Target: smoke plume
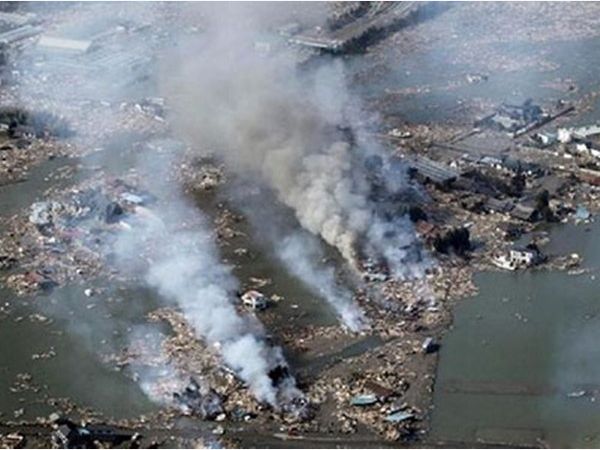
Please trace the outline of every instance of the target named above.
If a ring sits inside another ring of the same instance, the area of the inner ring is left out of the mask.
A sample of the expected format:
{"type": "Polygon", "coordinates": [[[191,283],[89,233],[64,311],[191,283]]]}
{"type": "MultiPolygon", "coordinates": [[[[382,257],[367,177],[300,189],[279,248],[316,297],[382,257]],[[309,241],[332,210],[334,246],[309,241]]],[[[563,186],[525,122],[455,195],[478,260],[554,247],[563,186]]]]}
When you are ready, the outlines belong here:
{"type": "Polygon", "coordinates": [[[270,47],[266,55],[255,48],[259,34],[247,28],[240,29],[223,25],[222,14],[216,28],[207,30],[202,43],[191,44],[166,64],[168,68],[163,79],[163,90],[173,109],[173,121],[180,132],[189,137],[199,151],[218,155],[237,175],[268,186],[274,191],[279,201],[291,208],[301,226],[337,249],[353,268],[357,268],[359,257],[370,256],[384,259],[395,277],[419,276],[424,266],[414,247],[418,247],[410,222],[405,219],[391,220],[380,215],[371,200],[372,188],[364,168],[365,157],[379,152],[377,146],[364,139],[360,129],[360,111],[351,101],[344,84],[343,66],[339,63],[328,64],[315,71],[300,71],[293,54],[286,48],[270,47]]]}
{"type": "MultiPolygon", "coordinates": [[[[236,306],[238,283],[228,267],[221,264],[213,236],[196,206],[186,202],[167,169],[172,169],[170,155],[162,155],[149,151],[136,166],[144,179],[144,184],[151,184],[160,198],[158,207],[151,209],[139,206],[134,214],[125,219],[128,230],[121,231],[106,253],[115,253],[118,267],[123,274],[136,274],[142,269],[145,282],[178,307],[198,337],[220,355],[224,363],[245,381],[257,399],[275,406],[299,394],[291,375],[276,385],[268,373],[278,367],[287,367],[280,348],[267,343],[264,329],[259,321],[252,316],[238,313],[236,306]]],[[[104,147],[109,137],[118,141],[118,132],[123,130],[149,133],[143,115],[139,115],[139,123],[131,118],[136,102],[145,90],[137,86],[138,80],[126,63],[104,71],[84,70],[82,62],[72,57],[77,70],[63,64],[64,55],[41,51],[35,46],[17,64],[25,75],[17,89],[19,104],[35,107],[41,104],[66,117],[80,140],[87,148],[104,147]]],[[[108,56],[123,53],[137,63],[139,59],[149,59],[167,43],[155,38],[159,35],[177,35],[179,30],[169,29],[168,17],[171,7],[163,4],[129,5],[107,9],[105,5],[81,5],[64,13],[70,18],[48,33],[72,38],[73,28],[80,28],[76,38],[93,38],[97,29],[107,31],[107,37],[102,41],[109,49],[108,56]],[[154,34],[143,40],[145,28],[154,29],[154,34]],[[77,18],[77,26],[73,25],[73,17],[77,18]],[[79,34],[89,28],[88,33],[79,34]]],[[[158,369],[144,369],[141,364],[137,369],[142,387],[148,394],[152,390],[150,385],[173,368],[161,365],[158,369]]],[[[115,152],[107,150],[104,160],[108,164],[126,164],[115,152]]],[[[165,131],[158,120],[152,128],[153,132],[165,131]]],[[[124,152],[128,144],[120,141],[119,150],[124,152]]],[[[139,328],[133,327],[133,334],[140,333],[139,328]]],[[[91,329],[95,324],[85,322],[91,329]]]]}
{"type": "Polygon", "coordinates": [[[133,231],[122,234],[116,248],[126,265],[132,253],[150,245],[149,262],[144,279],[163,296],[175,303],[199,338],[219,352],[225,364],[236,372],[247,384],[258,400],[277,406],[277,390],[268,374],[270,370],[279,365],[286,366],[280,349],[266,343],[264,329],[258,321],[238,313],[235,307],[236,292],[239,285],[228,267],[220,263],[213,234],[209,232],[203,218],[193,205],[187,204],[179,197],[171,197],[160,209],[146,210],[133,231]]]}
{"type": "Polygon", "coordinates": [[[353,331],[359,331],[367,327],[367,320],[362,311],[353,300],[350,292],[335,282],[334,267],[318,267],[314,262],[322,259],[322,254],[315,240],[299,233],[283,238],[278,249],[278,255],[298,278],[302,280],[319,295],[326,299],[346,326],[353,331]]]}

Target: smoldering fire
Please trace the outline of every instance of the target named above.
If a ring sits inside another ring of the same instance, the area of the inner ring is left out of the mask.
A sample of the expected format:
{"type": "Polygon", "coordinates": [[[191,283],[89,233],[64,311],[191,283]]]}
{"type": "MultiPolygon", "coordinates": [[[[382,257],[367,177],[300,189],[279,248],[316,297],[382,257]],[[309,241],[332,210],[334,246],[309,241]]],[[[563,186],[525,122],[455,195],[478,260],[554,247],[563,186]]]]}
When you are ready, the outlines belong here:
{"type": "MultiPolygon", "coordinates": [[[[237,21],[229,25],[217,7],[213,12],[214,26],[203,33],[201,40],[182,45],[165,59],[166,67],[160,86],[173,115],[169,118],[182,138],[188,140],[198,152],[217,154],[238,177],[250,179],[271,189],[282,203],[292,209],[300,227],[336,249],[354,269],[360,254],[385,259],[394,277],[418,276],[426,264],[409,249],[418,247],[409,221],[402,218],[391,220],[379,214],[370,197],[372,187],[364,167],[365,158],[381,152],[376,144],[365,137],[361,125],[362,113],[345,88],[343,66],[339,63],[327,64],[315,71],[303,72],[298,69],[294,55],[285,50],[263,55],[252,47],[259,30],[252,26],[240,27],[237,21]]],[[[146,281],[166,298],[174,300],[200,338],[218,347],[226,364],[234,369],[260,400],[277,406],[282,397],[300,396],[291,377],[282,385],[275,385],[269,374],[273,367],[286,366],[280,349],[266,343],[261,324],[237,313],[233,304],[237,283],[230,270],[219,261],[218,253],[205,224],[192,231],[181,231],[179,224],[194,214],[194,206],[187,204],[174,186],[161,186],[173,194],[169,207],[155,211],[155,217],[144,222],[139,233],[123,233],[116,251],[130,256],[139,239],[153,242],[154,254],[146,274],[146,281]]],[[[320,244],[301,233],[289,235],[278,234],[282,239],[277,247],[277,254],[294,275],[301,279],[318,295],[326,299],[346,326],[356,332],[369,323],[347,288],[336,283],[333,268],[322,269],[317,263],[320,244]]],[[[52,89],[49,93],[58,105],[68,108],[68,99],[78,96],[52,89]]],[[[156,155],[148,153],[151,162],[156,155]]]]}
{"type": "MultiPolygon", "coordinates": [[[[345,86],[343,67],[340,63],[329,63],[314,71],[299,71],[293,55],[286,49],[273,49],[267,56],[253,49],[257,34],[255,30],[239,27],[231,28],[218,19],[218,27],[206,31],[200,43],[192,42],[167,64],[168,68],[163,78],[163,93],[169,98],[173,113],[173,123],[182,135],[188,137],[200,154],[217,154],[239,178],[268,186],[282,203],[291,208],[302,227],[338,250],[351,267],[358,270],[360,256],[384,259],[392,276],[399,278],[421,276],[428,264],[421,252],[410,221],[404,217],[391,219],[379,214],[370,197],[372,188],[364,168],[365,158],[382,153],[377,144],[366,137],[361,125],[363,114],[358,106],[352,102],[345,86]]],[[[342,296],[332,277],[321,276],[315,261],[300,252],[290,258],[289,249],[278,248],[278,252],[289,269],[326,298],[349,328],[358,329],[363,314],[345,292],[342,296]]]]}
{"type": "Polygon", "coordinates": [[[276,407],[282,399],[288,400],[300,395],[291,376],[284,385],[275,383],[269,374],[274,368],[287,366],[280,348],[267,343],[264,330],[260,322],[239,314],[234,305],[238,283],[231,273],[230,268],[220,263],[212,234],[208,230],[200,213],[178,196],[171,198],[158,209],[146,210],[135,232],[122,232],[115,248],[125,264],[145,242],[153,242],[145,277],[147,283],[167,299],[174,301],[200,339],[217,348],[225,364],[237,373],[246,383],[257,398],[276,407]],[[195,224],[193,230],[182,229],[180,225],[191,222],[195,224]]]}

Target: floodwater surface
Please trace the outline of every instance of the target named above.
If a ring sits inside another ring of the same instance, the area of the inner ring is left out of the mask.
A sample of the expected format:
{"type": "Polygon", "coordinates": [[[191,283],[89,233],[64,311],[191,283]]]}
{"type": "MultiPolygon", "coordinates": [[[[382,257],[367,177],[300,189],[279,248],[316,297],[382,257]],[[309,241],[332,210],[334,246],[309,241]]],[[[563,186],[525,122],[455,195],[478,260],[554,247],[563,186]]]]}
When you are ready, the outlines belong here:
{"type": "Polygon", "coordinates": [[[116,370],[114,364],[105,364],[102,359],[113,354],[126,345],[133,325],[143,323],[145,314],[155,303],[149,300],[149,293],[141,290],[107,289],[107,283],[101,283],[105,292],[103,296],[85,297],[83,290],[89,286],[73,285],[57,289],[51,293],[25,298],[16,298],[7,290],[0,291],[0,299],[7,313],[2,315],[0,330],[0,387],[0,412],[7,419],[32,420],[38,417],[46,417],[53,412],[64,409],[53,405],[53,399],[68,398],[80,407],[93,408],[96,413],[109,417],[118,418],[133,417],[156,410],[156,405],[150,402],[130,374],[116,370]],[[36,388],[23,390],[17,385],[20,375],[31,376],[31,384],[36,388]]]}
{"type": "Polygon", "coordinates": [[[484,273],[475,277],[480,292],[476,297],[463,300],[456,306],[454,324],[443,341],[435,390],[431,437],[435,439],[472,442],[476,440],[497,444],[538,445],[544,442],[553,447],[600,447],[600,345],[600,272],[600,223],[591,225],[561,226],[552,232],[548,252],[576,252],[584,256],[584,267],[590,271],[577,275],[551,271],[500,272],[484,273]]]}

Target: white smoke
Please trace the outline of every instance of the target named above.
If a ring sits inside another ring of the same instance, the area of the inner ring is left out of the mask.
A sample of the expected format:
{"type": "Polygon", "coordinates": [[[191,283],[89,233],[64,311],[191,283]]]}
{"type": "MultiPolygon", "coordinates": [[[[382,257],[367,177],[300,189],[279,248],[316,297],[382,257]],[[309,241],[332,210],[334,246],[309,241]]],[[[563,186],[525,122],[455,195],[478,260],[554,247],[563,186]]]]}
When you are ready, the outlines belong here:
{"type": "MultiPolygon", "coordinates": [[[[174,182],[168,179],[166,171],[172,169],[167,159],[149,149],[138,165],[146,184],[152,184],[163,200],[160,207],[152,210],[139,207],[131,219],[131,230],[119,233],[114,249],[120,269],[125,273],[145,270],[145,281],[167,299],[175,302],[198,337],[219,352],[225,364],[236,372],[259,400],[276,406],[279,394],[289,396],[296,392],[292,376],[285,380],[285,387],[275,387],[268,372],[278,366],[286,366],[281,350],[266,343],[264,328],[257,319],[238,313],[235,306],[238,285],[229,268],[220,263],[214,238],[195,205],[186,203],[174,182]]],[[[19,86],[20,102],[36,107],[42,104],[67,117],[78,135],[89,148],[102,147],[107,138],[126,130],[146,133],[163,130],[158,122],[153,122],[150,130],[143,115],[131,116],[132,101],[148,88],[139,89],[129,67],[118,65],[106,71],[64,70],[63,59],[70,59],[52,52],[40,54],[33,47],[29,56],[18,63],[26,75],[19,86]]],[[[64,11],[65,18],[51,34],[70,36],[71,28],[89,29],[90,40],[96,28],[109,31],[106,38],[100,41],[118,56],[150,57],[164,44],[156,36],[181,32],[169,21],[171,6],[161,4],[127,5],[111,8],[98,4],[94,5],[77,5],[64,11]],[[136,25],[132,28],[155,30],[153,35],[140,31],[127,31],[129,21],[136,25]],[[114,47],[112,40],[122,43],[114,47]]],[[[153,380],[171,372],[172,368],[164,366],[139,374],[141,387],[150,394],[153,380]]],[[[117,156],[107,151],[106,160],[110,162],[117,156]]],[[[84,60],[73,65],[84,66],[84,60]]]]}
{"type": "Polygon", "coordinates": [[[199,338],[218,349],[226,365],[235,371],[247,384],[258,400],[277,406],[277,390],[268,374],[271,369],[281,364],[285,365],[280,349],[266,344],[264,329],[258,321],[239,314],[235,307],[237,282],[228,267],[220,263],[213,235],[208,231],[203,219],[192,205],[186,204],[182,199],[170,198],[168,204],[150,212],[146,211],[141,222],[136,224],[135,231],[123,232],[116,247],[118,253],[128,260],[133,252],[141,246],[149,247],[149,264],[145,277],[146,281],[167,299],[174,301],[199,338]],[[186,230],[186,224],[194,224],[186,230]]]}
{"type": "Polygon", "coordinates": [[[314,262],[322,259],[320,249],[314,240],[299,234],[288,236],[278,245],[278,254],[291,270],[293,274],[303,281],[319,295],[326,299],[336,312],[343,323],[352,331],[361,331],[367,326],[367,319],[357,304],[353,301],[351,293],[346,289],[335,282],[335,275],[333,267],[318,267],[314,262]]]}
{"type": "Polygon", "coordinates": [[[353,299],[350,290],[341,283],[336,280],[336,268],[330,263],[326,263],[325,253],[317,237],[304,230],[298,230],[296,224],[289,223],[287,211],[272,201],[272,194],[262,189],[256,190],[245,184],[239,186],[233,182],[229,192],[233,194],[231,199],[243,212],[253,226],[253,235],[257,239],[273,243],[273,249],[275,254],[291,274],[301,280],[311,292],[328,302],[341,322],[351,331],[361,331],[368,327],[368,320],[359,306],[353,299]]]}

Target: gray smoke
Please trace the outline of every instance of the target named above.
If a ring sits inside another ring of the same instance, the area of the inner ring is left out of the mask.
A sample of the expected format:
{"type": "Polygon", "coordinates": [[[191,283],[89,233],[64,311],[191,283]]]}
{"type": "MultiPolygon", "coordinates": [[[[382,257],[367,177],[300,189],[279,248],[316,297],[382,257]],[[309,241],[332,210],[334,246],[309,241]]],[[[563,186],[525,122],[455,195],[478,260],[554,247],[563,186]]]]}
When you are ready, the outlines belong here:
{"type": "Polygon", "coordinates": [[[241,185],[232,182],[229,191],[232,195],[231,199],[243,212],[253,226],[253,235],[256,239],[273,244],[274,254],[285,266],[289,272],[302,281],[311,292],[328,302],[342,323],[351,331],[362,331],[368,326],[368,320],[358,305],[353,299],[353,293],[342,283],[336,281],[336,267],[330,262],[326,262],[327,258],[318,238],[305,230],[298,229],[296,223],[290,223],[288,212],[274,201],[272,193],[263,189],[252,188],[245,183],[241,185]]]}
{"type": "MultiPolygon", "coordinates": [[[[269,345],[265,339],[265,332],[260,322],[251,316],[238,313],[235,306],[238,283],[228,267],[221,264],[213,236],[196,206],[186,202],[168,171],[176,161],[149,149],[136,166],[143,180],[142,184],[152,185],[162,202],[156,209],[137,208],[136,214],[128,218],[130,229],[120,233],[114,247],[106,249],[107,253],[114,252],[122,274],[138,275],[139,270],[143,270],[143,280],[179,309],[198,337],[222,357],[224,364],[234,370],[259,400],[276,406],[279,394],[288,396],[296,392],[292,376],[276,389],[268,375],[269,371],[279,365],[286,366],[280,348],[269,345]]],[[[149,131],[144,121],[136,128],[138,117],[131,114],[140,98],[152,91],[151,83],[139,83],[130,66],[141,60],[152,60],[152,56],[169,43],[170,39],[162,40],[156,37],[167,35],[174,39],[182,30],[171,28],[170,15],[176,7],[168,4],[158,3],[138,5],[130,4],[108,8],[103,4],[79,5],[64,10],[66,19],[48,34],[80,39],[93,39],[97,33],[107,31],[107,35],[100,40],[109,56],[123,54],[135,63],[119,64],[106,70],[83,70],[85,59],[74,69],[63,64],[65,56],[33,48],[19,64],[24,75],[18,90],[20,103],[34,108],[40,105],[67,117],[78,138],[74,143],[90,148],[104,148],[109,138],[119,141],[119,132],[132,130],[140,133],[165,132],[158,121],[149,131]],[[146,34],[146,28],[154,31],[146,34]]],[[[175,369],[164,365],[145,369],[141,363],[136,369],[143,389],[149,393],[156,380],[175,369]]],[[[129,164],[106,147],[103,160],[107,166],[129,164]]],[[[125,153],[129,144],[124,139],[116,148],[125,153]]],[[[90,50],[91,57],[100,50],[90,50]]],[[[134,335],[139,329],[132,327],[134,335]]]]}
{"type": "MultiPolygon", "coordinates": [[[[421,266],[410,256],[415,236],[404,218],[393,222],[382,219],[370,201],[371,186],[363,169],[364,157],[378,150],[360,134],[360,111],[351,101],[344,84],[343,66],[339,63],[328,65],[315,72],[300,75],[294,53],[280,46],[256,45],[266,24],[281,19],[282,9],[275,14],[262,6],[256,14],[244,6],[209,6],[202,14],[202,24],[208,24],[198,39],[181,44],[164,59],[161,84],[162,92],[173,112],[171,118],[177,131],[188,137],[198,152],[216,154],[239,176],[269,187],[283,204],[291,208],[302,227],[334,247],[355,268],[360,253],[385,257],[395,275],[406,276],[419,272],[421,266]],[[351,130],[356,142],[344,130],[351,130]]],[[[282,390],[275,387],[268,375],[269,369],[285,363],[280,349],[266,344],[264,329],[258,321],[237,312],[235,305],[237,282],[228,268],[220,263],[214,239],[202,217],[191,204],[187,204],[173,186],[158,186],[170,195],[169,201],[152,211],[139,211],[137,223],[120,237],[116,252],[128,260],[143,248],[148,248],[146,282],[177,305],[199,337],[219,352],[225,363],[236,371],[259,399],[275,405],[282,390]]],[[[87,97],[136,98],[136,91],[128,85],[114,87],[122,74],[85,73],[74,78],[81,83],[38,83],[43,77],[34,76],[27,88],[32,102],[43,93],[48,104],[65,112],[90,145],[101,145],[105,135],[96,133],[97,129],[108,130],[122,117],[117,102],[94,102],[87,97]]],[[[308,244],[300,236],[292,235],[282,241],[278,254],[294,274],[327,300],[348,327],[356,331],[366,324],[364,317],[348,290],[337,285],[332,267],[323,271],[317,264],[319,249],[315,242],[308,244]]],[[[105,13],[101,20],[114,20],[139,16],[137,6],[120,14],[105,13]]],[[[160,18],[162,5],[148,10],[148,22],[160,18]]],[[[153,44],[136,41],[142,53],[153,53],[153,44]]],[[[50,55],[42,67],[44,71],[53,72],[50,55]]],[[[292,391],[293,379],[288,379],[285,388],[287,394],[292,391]]],[[[59,72],[54,74],[47,80],[61,80],[59,72]]],[[[195,6],[186,6],[192,14],[200,10],[195,6]]],[[[151,163],[157,156],[149,152],[146,157],[151,163]]],[[[90,8],[87,15],[93,19],[94,11],[90,8]]],[[[124,113],[133,105],[124,104],[124,113]]],[[[161,179],[154,170],[153,180],[161,179]]]]}
{"type": "Polygon", "coordinates": [[[405,277],[421,274],[425,266],[414,258],[415,235],[408,220],[397,220],[392,223],[379,216],[370,200],[371,186],[362,167],[366,156],[378,152],[377,146],[361,138],[358,108],[349,100],[341,62],[327,65],[309,74],[300,74],[293,54],[286,48],[273,47],[266,55],[253,47],[260,35],[250,28],[223,25],[222,10],[215,29],[209,29],[200,42],[191,44],[166,65],[163,87],[173,109],[173,121],[181,132],[190,138],[199,152],[217,154],[240,176],[253,179],[270,187],[281,202],[291,208],[302,227],[321,238],[339,251],[352,267],[358,267],[357,258],[364,254],[385,258],[394,276],[405,277]],[[353,142],[341,129],[351,130],[358,140],[353,142]]]}

